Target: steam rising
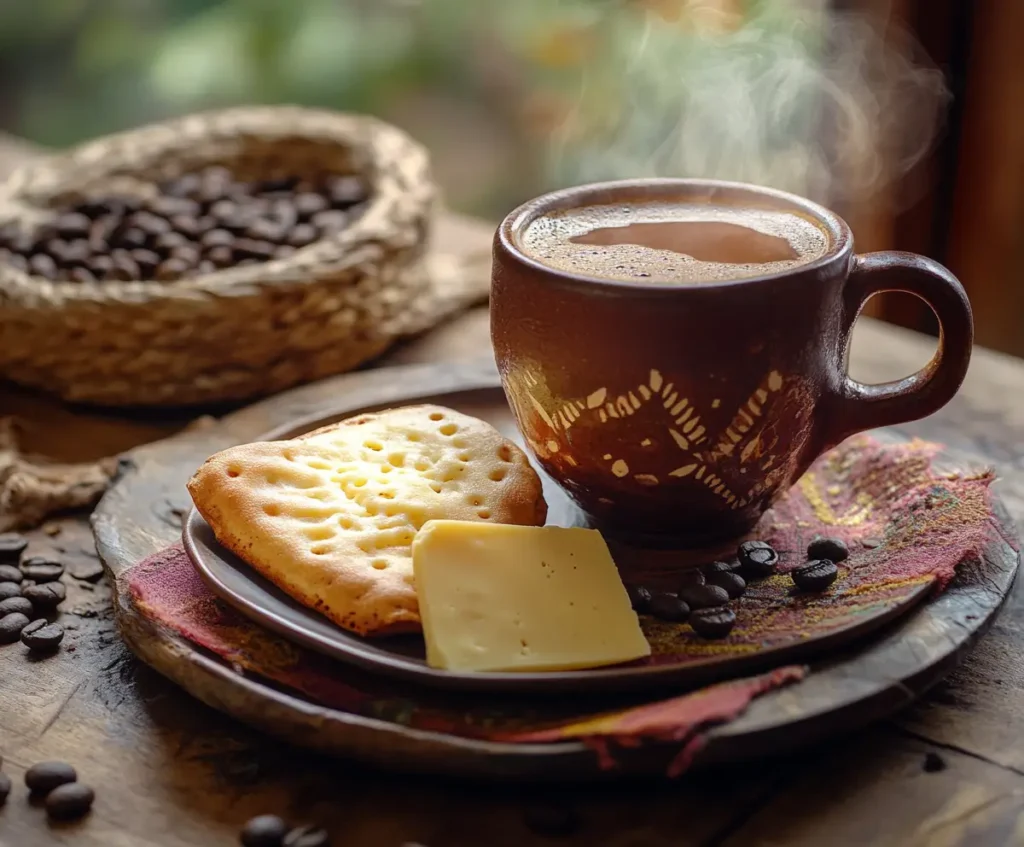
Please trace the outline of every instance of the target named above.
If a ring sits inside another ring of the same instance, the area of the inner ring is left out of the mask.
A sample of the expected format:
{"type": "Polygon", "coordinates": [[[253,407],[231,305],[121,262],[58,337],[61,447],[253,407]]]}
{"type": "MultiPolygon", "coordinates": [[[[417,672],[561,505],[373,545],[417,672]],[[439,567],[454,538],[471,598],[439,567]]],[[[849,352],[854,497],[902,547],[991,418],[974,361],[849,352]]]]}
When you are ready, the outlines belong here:
{"type": "Polygon", "coordinates": [[[746,3],[752,10],[741,16],[737,0],[647,0],[642,10],[605,6],[600,17],[585,26],[592,44],[575,80],[579,89],[566,95],[573,107],[554,133],[551,162],[555,180],[562,184],[640,176],[689,176],[749,181],[792,191],[831,205],[869,197],[907,173],[929,151],[949,97],[942,77],[907,34],[861,14],[824,11],[823,4],[781,0],[746,3]]]}

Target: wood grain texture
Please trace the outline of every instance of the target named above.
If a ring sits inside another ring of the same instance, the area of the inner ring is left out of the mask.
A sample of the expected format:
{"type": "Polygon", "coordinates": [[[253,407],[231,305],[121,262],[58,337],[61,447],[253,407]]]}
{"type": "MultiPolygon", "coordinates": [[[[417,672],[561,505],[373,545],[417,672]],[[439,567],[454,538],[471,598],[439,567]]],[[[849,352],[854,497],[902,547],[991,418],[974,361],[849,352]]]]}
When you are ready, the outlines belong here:
{"type": "MultiPolygon", "coordinates": [[[[577,847],[785,844],[802,832],[820,835],[817,844],[859,845],[868,825],[884,828],[891,844],[922,826],[921,810],[930,807],[932,845],[1003,845],[1024,838],[1018,813],[1018,774],[1009,769],[1024,721],[1024,592],[1018,585],[1007,611],[960,668],[902,720],[854,735],[847,743],[828,743],[765,769],[725,768],[670,783],[549,789],[500,788],[396,776],[309,755],[275,742],[201,704],[132,657],[116,632],[106,580],[89,589],[71,579],[65,620],[74,625],[65,650],[47,661],[28,663],[20,645],[0,648],[0,749],[17,788],[0,814],[0,845],[47,847],[55,843],[96,847],[216,847],[237,843],[237,829],[249,815],[267,811],[329,824],[337,842],[354,847],[387,847],[409,841],[447,847],[565,844],[577,847]],[[20,788],[21,772],[31,763],[49,757],[68,758],[99,791],[95,811],[87,821],[51,829],[20,788]],[[524,823],[524,809],[541,798],[576,810],[582,825],[577,834],[557,842],[532,833],[524,823]],[[949,768],[941,773],[922,772],[923,752],[941,752],[949,768]],[[808,789],[818,785],[823,802],[801,803],[808,789]]],[[[1024,487],[1013,470],[1024,464],[1018,437],[1024,422],[1024,364],[979,349],[961,395],[942,412],[908,430],[988,457],[1007,469],[999,489],[1018,525],[1024,524],[1024,487]]],[[[100,455],[137,444],[181,429],[189,417],[140,421],[62,409],[59,426],[41,403],[21,412],[36,450],[62,455],[100,455]]],[[[854,342],[852,372],[861,379],[891,379],[922,365],[934,341],[862,320],[854,342]]],[[[473,357],[487,348],[486,312],[480,311],[456,320],[392,354],[394,362],[473,357]]],[[[57,538],[34,533],[34,553],[59,547],[70,568],[86,574],[99,563],[83,518],[70,518],[57,538]]],[[[8,410],[25,410],[3,387],[0,402],[8,410]]],[[[172,529],[171,504],[162,513],[172,529]]]]}

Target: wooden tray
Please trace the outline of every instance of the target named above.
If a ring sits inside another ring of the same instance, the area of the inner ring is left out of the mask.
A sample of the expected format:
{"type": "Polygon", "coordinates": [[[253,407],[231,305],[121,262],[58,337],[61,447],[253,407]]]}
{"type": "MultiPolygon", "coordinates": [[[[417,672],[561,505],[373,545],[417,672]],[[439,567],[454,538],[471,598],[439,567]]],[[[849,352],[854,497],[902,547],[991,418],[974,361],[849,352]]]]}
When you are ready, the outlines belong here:
{"type": "MultiPolygon", "coordinates": [[[[636,662],[616,667],[548,673],[462,673],[433,669],[426,664],[422,637],[363,638],[337,627],[321,615],[296,602],[217,542],[207,522],[192,508],[182,533],[187,553],[212,591],[245,615],[286,637],[339,660],[379,674],[442,689],[508,695],[557,696],[574,693],[621,692],[643,690],[680,691],[825,655],[875,631],[909,611],[932,590],[926,583],[891,603],[863,613],[847,626],[810,637],[794,632],[789,641],[745,654],[718,654],[696,662],[636,662]]],[[[500,386],[436,394],[415,392],[402,402],[441,405],[486,421],[511,440],[525,446],[500,386]]],[[[326,413],[259,435],[258,440],[288,439],[354,415],[376,411],[380,407],[355,404],[348,398],[341,398],[326,413]]],[[[547,525],[584,526],[588,517],[538,468],[549,508],[547,525]]],[[[616,561],[629,567],[657,570],[662,559],[680,556],[675,551],[647,550],[609,539],[616,561]]],[[[708,562],[720,557],[710,552],[702,557],[700,551],[687,551],[689,557],[708,562]]]]}
{"type": "MultiPolygon", "coordinates": [[[[356,373],[293,390],[165,441],[139,448],[125,462],[119,480],[99,505],[93,519],[98,549],[116,584],[115,614],[126,642],[142,659],[210,705],[293,743],[402,770],[511,778],[556,779],[599,776],[594,754],[581,744],[520,745],[478,741],[409,728],[394,723],[330,710],[242,675],[175,634],[154,626],[135,609],[122,578],[133,564],[178,538],[189,501],[183,484],[199,464],[213,452],[304,419],[320,419],[336,410],[342,401],[351,408],[380,408],[422,397],[455,392],[488,393],[499,385],[490,360],[472,363],[449,363],[356,373]]],[[[867,644],[848,648],[821,661],[803,683],[762,696],[740,719],[711,731],[698,764],[732,761],[785,752],[795,746],[858,727],[905,705],[948,672],[991,622],[1015,579],[1018,555],[996,534],[977,562],[965,563],[948,591],[905,616],[867,644]]],[[[661,771],[671,751],[643,747],[617,773],[661,771]]],[[[471,404],[458,406],[468,414],[486,414],[471,404]]],[[[996,517],[1013,533],[1001,504],[996,517]]],[[[964,457],[946,456],[946,462],[963,466],[964,457]]]]}

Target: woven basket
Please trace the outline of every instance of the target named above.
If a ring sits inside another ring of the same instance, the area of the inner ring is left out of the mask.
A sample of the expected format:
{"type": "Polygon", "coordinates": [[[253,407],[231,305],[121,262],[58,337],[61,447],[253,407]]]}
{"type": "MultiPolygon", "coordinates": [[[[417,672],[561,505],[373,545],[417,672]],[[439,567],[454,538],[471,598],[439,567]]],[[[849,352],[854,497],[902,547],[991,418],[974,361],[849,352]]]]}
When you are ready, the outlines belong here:
{"type": "Polygon", "coordinates": [[[58,394],[67,400],[121,406],[196,404],[249,398],[350,369],[381,353],[397,338],[426,329],[446,314],[486,294],[486,276],[470,282],[426,260],[427,233],[434,209],[434,190],[424,149],[398,129],[372,118],[291,107],[266,107],[204,113],[110,136],[20,169],[0,189],[0,226],[15,218],[31,226],[51,218],[53,205],[70,199],[117,194],[153,195],[158,183],[211,164],[224,164],[245,179],[281,173],[302,177],[326,171],[362,174],[371,195],[363,213],[338,235],[317,242],[282,259],[171,282],[52,282],[0,264],[0,376],[58,394]]]}

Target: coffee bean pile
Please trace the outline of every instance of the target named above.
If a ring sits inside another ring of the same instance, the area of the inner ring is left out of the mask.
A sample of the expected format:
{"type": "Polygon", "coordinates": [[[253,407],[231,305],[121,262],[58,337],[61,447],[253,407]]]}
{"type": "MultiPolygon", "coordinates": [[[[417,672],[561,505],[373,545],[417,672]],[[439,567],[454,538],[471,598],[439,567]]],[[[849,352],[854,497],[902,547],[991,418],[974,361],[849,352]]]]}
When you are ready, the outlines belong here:
{"type": "Polygon", "coordinates": [[[330,847],[330,839],[326,830],[317,826],[307,825],[291,827],[280,817],[273,815],[260,815],[249,820],[244,826],[240,835],[240,841],[243,847],[330,847]]]}
{"type": "MultiPolygon", "coordinates": [[[[681,574],[676,591],[654,591],[646,586],[635,584],[626,586],[633,610],[670,622],[688,622],[693,631],[703,638],[714,639],[727,637],[736,623],[736,613],[727,606],[729,601],[739,599],[746,591],[748,581],[763,579],[776,573],[779,560],[779,554],[766,542],[754,540],[744,542],[739,546],[735,560],[729,562],[717,561],[681,574]]],[[[841,539],[817,537],[813,540],[807,549],[808,563],[789,571],[796,589],[807,592],[820,592],[828,588],[838,577],[837,563],[849,557],[848,547],[841,539]]]]}
{"type": "MultiPolygon", "coordinates": [[[[48,761],[32,765],[25,773],[24,780],[33,800],[42,801],[48,816],[53,820],[63,821],[77,819],[88,813],[95,798],[94,790],[78,781],[77,772],[70,764],[58,761],[48,761]]],[[[5,804],[13,787],[11,779],[4,773],[0,772],[0,807],[5,804]]],[[[0,757],[0,767],[4,763],[0,757]]]]}
{"type": "Polygon", "coordinates": [[[60,580],[64,573],[64,564],[49,557],[33,556],[22,558],[29,542],[24,537],[15,533],[0,534],[0,644],[11,644],[19,640],[33,653],[41,656],[55,653],[64,638],[64,628],[58,623],[52,622],[46,617],[53,615],[66,597],[66,587],[60,580]]]}
{"type": "Polygon", "coordinates": [[[29,233],[15,222],[0,228],[0,261],[49,280],[85,283],[101,280],[153,280],[171,282],[232,267],[249,265],[289,256],[298,249],[340,232],[361,212],[369,194],[363,178],[351,175],[325,175],[319,179],[279,178],[244,182],[224,167],[214,166],[161,184],[157,196],[145,199],[127,196],[87,199],[58,208],[53,221],[29,233]]]}

